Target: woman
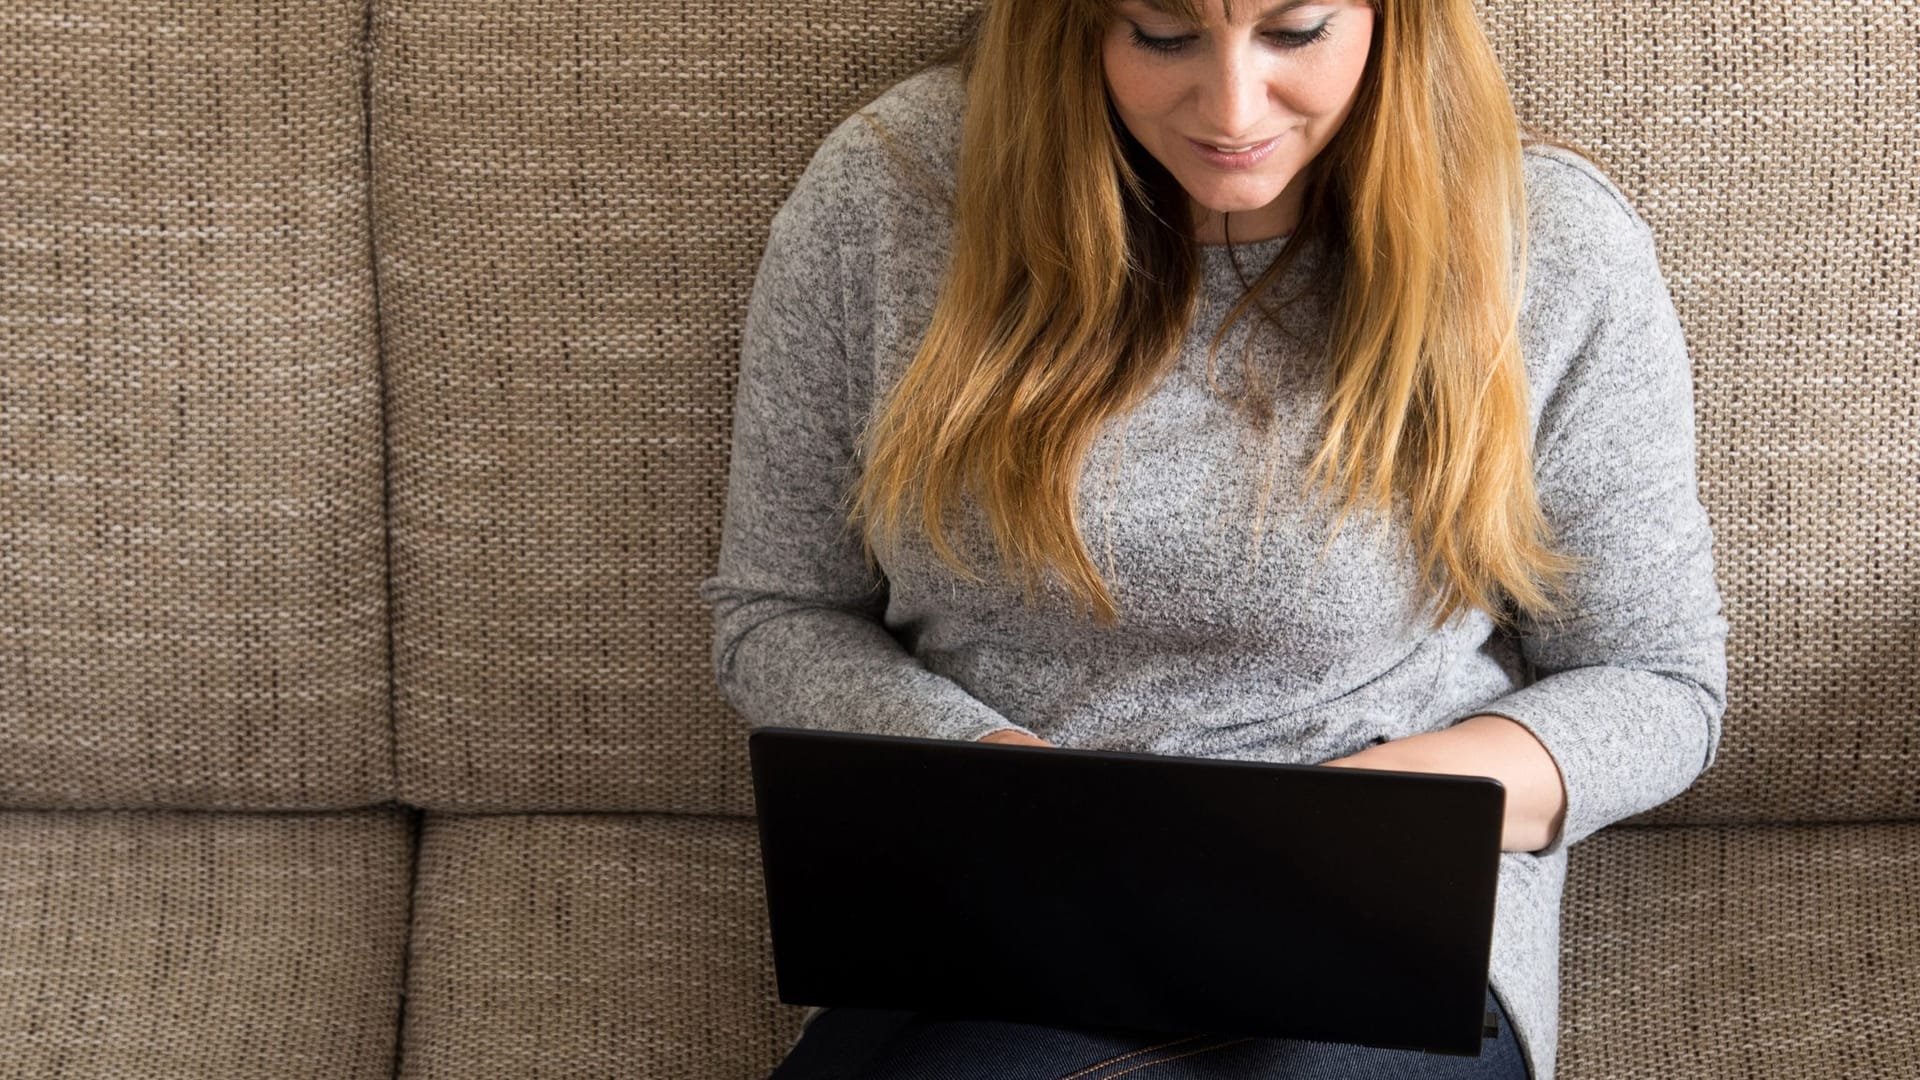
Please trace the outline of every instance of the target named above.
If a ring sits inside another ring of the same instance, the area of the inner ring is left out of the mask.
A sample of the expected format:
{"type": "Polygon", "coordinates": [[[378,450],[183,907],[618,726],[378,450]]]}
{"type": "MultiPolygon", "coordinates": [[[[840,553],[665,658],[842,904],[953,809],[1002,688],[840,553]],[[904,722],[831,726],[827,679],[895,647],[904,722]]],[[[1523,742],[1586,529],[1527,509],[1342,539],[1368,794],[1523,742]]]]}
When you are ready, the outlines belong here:
{"type": "Polygon", "coordinates": [[[715,610],[718,683],[748,722],[921,736],[1493,776],[1509,793],[1488,995],[1501,1032],[1478,1059],[1270,1039],[1159,1039],[842,1008],[815,1010],[777,1080],[829,1077],[1552,1077],[1557,1039],[1559,906],[1569,844],[1683,791],[1715,757],[1725,702],[1724,636],[1707,520],[1695,490],[1691,379],[1684,341],[1644,222],[1593,164],[1566,147],[1523,137],[1470,0],[1293,0],[1258,9],[1211,0],[993,0],[961,53],[896,85],[829,136],[774,221],[744,330],[722,551],[700,594],[715,610]]]}

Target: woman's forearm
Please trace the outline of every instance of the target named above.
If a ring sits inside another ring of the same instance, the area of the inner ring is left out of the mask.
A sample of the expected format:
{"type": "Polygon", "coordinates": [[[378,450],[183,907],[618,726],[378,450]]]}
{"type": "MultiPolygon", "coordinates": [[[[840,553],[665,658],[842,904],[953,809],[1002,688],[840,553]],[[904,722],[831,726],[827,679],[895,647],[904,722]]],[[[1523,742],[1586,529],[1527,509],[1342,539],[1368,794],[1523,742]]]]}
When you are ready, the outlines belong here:
{"type": "Polygon", "coordinates": [[[1567,803],[1560,771],[1545,747],[1525,727],[1506,717],[1495,714],[1477,714],[1445,728],[1383,743],[1325,764],[1389,770],[1484,776],[1500,780],[1507,793],[1502,835],[1502,851],[1533,851],[1544,848],[1558,833],[1567,803]]]}

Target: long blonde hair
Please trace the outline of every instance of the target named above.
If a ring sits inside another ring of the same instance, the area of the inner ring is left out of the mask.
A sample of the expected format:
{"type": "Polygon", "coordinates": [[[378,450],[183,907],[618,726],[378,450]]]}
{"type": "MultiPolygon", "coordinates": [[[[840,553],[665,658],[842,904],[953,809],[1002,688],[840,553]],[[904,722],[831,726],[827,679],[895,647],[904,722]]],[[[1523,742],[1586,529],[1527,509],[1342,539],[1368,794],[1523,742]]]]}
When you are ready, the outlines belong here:
{"type": "MultiPolygon", "coordinates": [[[[1129,134],[1108,103],[1100,55],[1115,0],[991,0],[959,46],[933,61],[959,64],[965,83],[951,263],[918,353],[860,434],[866,465],[851,494],[868,552],[895,544],[914,506],[936,553],[959,572],[979,581],[946,537],[948,510],[966,493],[979,500],[1002,558],[1018,571],[1029,602],[1047,569],[1104,625],[1116,621],[1117,607],[1082,539],[1074,508],[1085,455],[1103,421],[1130,412],[1176,362],[1200,283],[1188,201],[1178,183],[1129,134]]],[[[1302,217],[1277,257],[1231,311],[1211,344],[1209,363],[1229,328],[1309,247],[1325,252],[1330,323],[1322,441],[1306,480],[1323,497],[1343,493],[1336,530],[1355,509],[1388,513],[1404,499],[1410,540],[1435,630],[1465,606],[1510,626],[1508,603],[1545,615],[1574,560],[1554,550],[1533,484],[1527,379],[1516,335],[1526,244],[1520,129],[1504,78],[1468,0],[1375,0],[1374,38],[1356,99],[1339,132],[1307,168],[1302,217]]],[[[1271,415],[1251,365],[1249,406],[1262,421],[1271,415]]],[[[1198,23],[1196,0],[1162,1],[1198,23]]]]}

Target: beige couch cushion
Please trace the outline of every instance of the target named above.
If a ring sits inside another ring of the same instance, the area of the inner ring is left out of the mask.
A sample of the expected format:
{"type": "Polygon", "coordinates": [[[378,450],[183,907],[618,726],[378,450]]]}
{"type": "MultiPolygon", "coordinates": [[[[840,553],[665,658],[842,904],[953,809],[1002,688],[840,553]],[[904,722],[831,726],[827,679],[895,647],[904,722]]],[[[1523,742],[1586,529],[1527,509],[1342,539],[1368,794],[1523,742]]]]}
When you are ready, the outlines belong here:
{"type": "MultiPolygon", "coordinates": [[[[608,1074],[644,1061],[657,1075],[718,1080],[767,1075],[797,1037],[804,1008],[777,1003],[753,825],[737,820],[674,816],[429,816],[422,841],[403,1067],[405,1077],[479,1079],[608,1074]]],[[[1635,1076],[1895,1078],[1920,1052],[1920,823],[1810,826],[1703,826],[1606,830],[1582,844],[1573,862],[1567,903],[1560,1074],[1569,1080],[1635,1076]]]]}
{"type": "MultiPolygon", "coordinates": [[[[441,810],[636,808],[749,812],[740,729],[710,685],[707,614],[692,596],[716,549],[738,319],[771,215],[821,137],[844,114],[946,42],[970,3],[861,10],[830,2],[690,9],[663,35],[649,16],[587,1],[539,6],[441,1],[381,9],[376,20],[374,161],[393,395],[397,714],[403,795],[441,810]]],[[[1908,674],[1920,658],[1920,564],[1901,555],[1920,525],[1913,461],[1920,448],[1909,346],[1920,189],[1911,179],[1920,139],[1905,112],[1915,92],[1920,8],[1856,0],[1810,24],[1788,7],[1713,11],[1646,0],[1599,6],[1488,1],[1482,10],[1526,116],[1594,149],[1653,223],[1695,355],[1703,496],[1712,515],[1732,637],[1728,731],[1718,766],[1693,790],[1647,821],[1912,816],[1916,749],[1905,736],[1920,699],[1908,674]]]]}
{"type": "Polygon", "coordinates": [[[1716,561],[1729,623],[1729,702],[1720,759],[1692,790],[1642,821],[1920,818],[1920,744],[1912,737],[1920,706],[1920,561],[1908,556],[1920,528],[1920,388],[1912,359],[1920,282],[1920,131],[1911,118],[1920,87],[1920,5],[1844,0],[1811,19],[1790,4],[1721,5],[1645,0],[1611,3],[1485,1],[1483,9],[1523,115],[1593,150],[1651,223],[1694,359],[1701,495],[1716,531],[1716,561]]]}
{"type": "Polygon", "coordinates": [[[8,1077],[139,1077],[145,1080],[346,1080],[390,1077],[396,1040],[409,894],[410,820],[404,811],[300,815],[70,811],[0,813],[0,1075],[8,1077]]]}
{"type": "Polygon", "coordinates": [[[643,809],[749,813],[743,725],[721,703],[710,668],[710,616],[693,591],[715,555],[739,322],[768,219],[831,124],[944,39],[969,5],[946,0],[907,9],[767,2],[658,8],[577,0],[532,5],[504,0],[425,0],[375,7],[372,113],[381,286],[391,384],[396,710],[401,797],[438,810],[643,809]]]}
{"type": "Polygon", "coordinates": [[[735,1080],[764,1075],[797,1036],[804,1009],[776,1003],[754,823],[733,818],[669,815],[464,816],[428,814],[421,841],[401,1075],[415,1080],[634,1075],[735,1080]]]}
{"type": "Polygon", "coordinates": [[[1564,1080],[1646,1077],[1732,1078],[1773,1077],[1813,1080],[1896,1080],[1912,1076],[1920,1055],[1920,822],[1791,826],[1707,826],[1606,830],[1582,844],[1570,860],[1563,947],[1560,1070],[1564,1080]]]}
{"type": "Polygon", "coordinates": [[[378,337],[369,248],[359,46],[361,4],[310,0],[273,5],[271,19],[216,5],[49,4],[9,3],[0,22],[0,306],[0,807],[334,808],[379,802],[392,797],[378,337]]]}

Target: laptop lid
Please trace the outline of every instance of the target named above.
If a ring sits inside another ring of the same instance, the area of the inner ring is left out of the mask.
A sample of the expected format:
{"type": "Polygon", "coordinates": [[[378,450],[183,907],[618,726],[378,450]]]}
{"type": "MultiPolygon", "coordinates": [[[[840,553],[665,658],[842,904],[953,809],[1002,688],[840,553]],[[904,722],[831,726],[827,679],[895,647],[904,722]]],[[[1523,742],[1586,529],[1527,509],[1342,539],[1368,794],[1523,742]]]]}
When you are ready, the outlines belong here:
{"type": "Polygon", "coordinates": [[[1490,778],[986,743],[764,726],[748,737],[779,1000],[792,1004],[871,1007],[1066,1026],[1298,1038],[1477,1056],[1481,1046],[1505,792],[1490,778]]]}

